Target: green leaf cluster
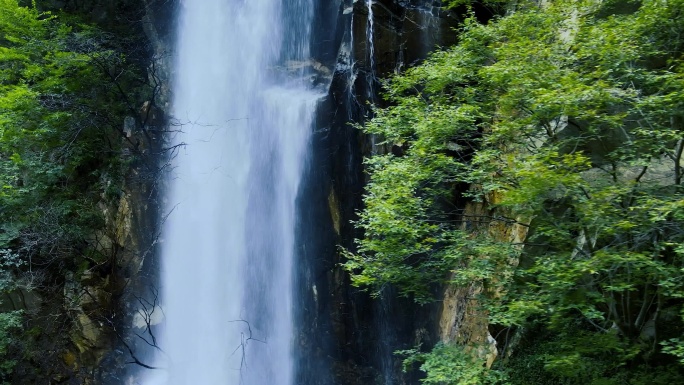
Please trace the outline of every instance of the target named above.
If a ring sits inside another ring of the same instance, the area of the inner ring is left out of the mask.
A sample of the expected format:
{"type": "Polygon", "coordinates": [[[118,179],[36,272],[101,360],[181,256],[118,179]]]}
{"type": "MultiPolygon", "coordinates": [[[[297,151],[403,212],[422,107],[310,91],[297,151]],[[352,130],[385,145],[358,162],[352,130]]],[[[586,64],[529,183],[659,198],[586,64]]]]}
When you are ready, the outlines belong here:
{"type": "Polygon", "coordinates": [[[424,353],[416,349],[412,349],[394,352],[396,354],[406,357],[404,361],[404,370],[408,370],[416,363],[420,363],[420,370],[426,373],[426,377],[421,382],[432,385],[509,385],[508,379],[505,372],[496,370],[488,370],[472,352],[468,352],[460,345],[438,343],[430,352],[424,353]]]}
{"type": "Polygon", "coordinates": [[[118,54],[110,36],[89,26],[76,23],[67,17],[63,20],[47,12],[42,12],[33,6],[20,6],[17,0],[0,0],[0,223],[0,248],[10,248],[27,258],[32,256],[37,263],[50,263],[56,258],[65,263],[81,252],[88,236],[103,224],[95,204],[103,198],[106,187],[120,178],[120,132],[124,114],[132,110],[120,89],[132,86],[124,55],[118,54]]]}
{"type": "Polygon", "coordinates": [[[684,150],[684,0],[628,1],[558,0],[542,2],[518,1],[510,13],[482,26],[473,17],[464,23],[457,46],[435,53],[422,65],[388,80],[385,94],[392,107],[376,110],[376,117],[363,128],[369,133],[381,134],[393,152],[367,160],[370,181],[357,225],[364,233],[346,264],[355,284],[378,290],[391,283],[403,294],[428,303],[439,284],[481,285],[492,327],[528,330],[531,323],[544,332],[561,336],[563,345],[574,349],[543,354],[544,368],[568,379],[581,370],[582,362],[604,362],[600,369],[591,370],[584,383],[608,381],[623,367],[642,368],[668,362],[667,353],[681,357],[683,279],[684,195],[682,188],[682,154],[684,150]],[[530,226],[524,244],[512,244],[503,226],[530,226]],[[594,360],[601,355],[613,357],[607,361],[594,360]],[[621,353],[605,348],[618,345],[621,353]],[[578,330],[563,334],[569,325],[578,330]],[[469,209],[479,204],[482,210],[469,209]]]}
{"type": "MultiPolygon", "coordinates": [[[[21,312],[17,311],[5,312],[0,313],[0,357],[8,357],[9,348],[15,341],[16,332],[21,329],[21,312]]],[[[8,378],[17,362],[16,358],[5,358],[0,361],[0,378],[8,378]]]]}

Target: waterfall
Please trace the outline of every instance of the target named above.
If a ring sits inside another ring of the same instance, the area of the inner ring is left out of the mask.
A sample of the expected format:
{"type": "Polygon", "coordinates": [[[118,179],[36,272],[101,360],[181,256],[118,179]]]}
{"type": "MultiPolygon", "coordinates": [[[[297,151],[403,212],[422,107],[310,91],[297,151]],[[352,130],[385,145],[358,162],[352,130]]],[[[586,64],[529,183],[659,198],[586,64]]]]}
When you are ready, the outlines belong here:
{"type": "Polygon", "coordinates": [[[166,201],[168,216],[163,225],[162,268],[162,307],[165,317],[155,364],[164,367],[144,384],[205,384],[288,385],[292,383],[292,272],[295,232],[295,202],[306,155],[313,116],[320,93],[313,89],[309,45],[313,0],[183,0],[179,19],[173,109],[177,132],[172,134],[172,145],[178,145],[166,201]]]}

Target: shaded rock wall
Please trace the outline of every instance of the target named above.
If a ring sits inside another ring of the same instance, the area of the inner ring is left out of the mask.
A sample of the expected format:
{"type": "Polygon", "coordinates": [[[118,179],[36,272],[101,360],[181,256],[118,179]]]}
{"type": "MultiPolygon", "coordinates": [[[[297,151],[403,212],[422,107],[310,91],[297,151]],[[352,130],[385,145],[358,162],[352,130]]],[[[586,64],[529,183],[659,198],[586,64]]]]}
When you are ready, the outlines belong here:
{"type": "Polygon", "coordinates": [[[117,275],[124,283],[116,306],[118,313],[113,325],[115,340],[111,349],[101,363],[102,370],[97,379],[97,383],[115,385],[135,382],[140,375],[150,369],[143,366],[151,363],[158,325],[163,321],[163,312],[159,306],[159,274],[161,263],[158,248],[161,238],[161,226],[168,213],[163,211],[162,194],[165,188],[169,156],[174,156],[175,152],[166,148],[166,135],[179,127],[170,115],[170,104],[172,84],[173,45],[175,38],[175,18],[181,0],[145,0],[140,3],[138,24],[144,33],[147,56],[144,64],[151,89],[138,104],[137,114],[126,118],[134,122],[128,135],[129,148],[124,150],[124,156],[132,156],[132,163],[125,182],[124,191],[130,202],[130,218],[132,231],[120,254],[117,275]]]}
{"type": "Polygon", "coordinates": [[[354,251],[353,239],[361,235],[351,224],[362,205],[363,188],[368,179],[363,171],[363,157],[387,150],[376,143],[377,139],[363,134],[349,123],[360,123],[370,117],[369,103],[383,103],[378,94],[380,87],[379,79],[419,62],[436,46],[452,44],[457,37],[452,29],[459,22],[454,14],[438,10],[431,1],[375,1],[370,10],[366,1],[337,0],[321,5],[316,31],[321,31],[313,46],[316,59],[334,70],[327,97],[320,105],[305,182],[305,189],[299,202],[302,212],[299,225],[299,253],[297,294],[298,301],[296,350],[299,360],[295,383],[310,384],[418,384],[418,379],[401,372],[401,362],[393,354],[394,350],[410,348],[421,343],[429,347],[438,341],[440,306],[434,305],[420,307],[408,299],[398,298],[392,288],[387,288],[380,298],[372,298],[366,293],[351,286],[348,275],[339,266],[343,261],[337,245],[354,251]],[[371,14],[373,21],[373,35],[369,35],[371,14]]]}

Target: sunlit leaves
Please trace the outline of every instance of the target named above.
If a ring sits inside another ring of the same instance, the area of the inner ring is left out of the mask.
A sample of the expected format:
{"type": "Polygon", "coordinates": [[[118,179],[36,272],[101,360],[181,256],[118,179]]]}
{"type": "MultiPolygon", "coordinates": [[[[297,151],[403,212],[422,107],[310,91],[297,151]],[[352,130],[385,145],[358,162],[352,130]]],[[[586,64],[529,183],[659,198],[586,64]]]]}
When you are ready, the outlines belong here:
{"type": "Polygon", "coordinates": [[[421,381],[425,384],[438,385],[508,385],[506,373],[494,370],[489,370],[482,365],[472,364],[478,361],[475,349],[465,350],[461,345],[439,343],[430,353],[422,353],[415,349],[399,351],[395,354],[406,357],[404,364],[405,370],[415,363],[420,363],[420,370],[426,373],[426,377],[421,381]]]}
{"type": "Polygon", "coordinates": [[[666,311],[680,311],[684,294],[682,274],[684,233],[684,192],[681,188],[684,121],[684,2],[680,0],[607,1],[561,0],[540,3],[532,1],[516,2],[515,10],[485,26],[470,19],[465,23],[457,46],[433,54],[424,64],[386,82],[392,108],[380,109],[365,130],[383,136],[396,152],[368,160],[370,182],[357,226],[365,232],[347,266],[355,283],[377,289],[387,284],[397,284],[401,293],[426,302],[436,284],[483,285],[492,323],[508,327],[534,325],[555,334],[571,323],[577,330],[558,339],[563,348],[557,354],[545,353],[546,368],[572,378],[572,370],[585,373],[577,377],[594,381],[637,357],[647,363],[662,352],[652,339],[667,341],[665,351],[681,357],[681,320],[661,319],[666,311]],[[495,229],[500,216],[514,223],[513,218],[531,218],[529,235],[523,245],[513,245],[495,229]],[[486,214],[469,212],[462,200],[487,203],[486,214]],[[566,348],[586,341],[586,350],[566,348]],[[591,362],[600,356],[599,367],[591,362]],[[590,341],[601,341],[605,349],[590,341]]]}

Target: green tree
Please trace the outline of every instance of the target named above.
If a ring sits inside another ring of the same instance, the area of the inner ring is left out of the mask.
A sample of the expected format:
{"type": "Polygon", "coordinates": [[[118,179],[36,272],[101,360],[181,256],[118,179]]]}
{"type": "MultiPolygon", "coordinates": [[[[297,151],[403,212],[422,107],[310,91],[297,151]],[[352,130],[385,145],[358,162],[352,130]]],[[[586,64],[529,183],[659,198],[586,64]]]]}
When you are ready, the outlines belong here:
{"type": "Polygon", "coordinates": [[[618,383],[618,374],[627,367],[654,367],[666,352],[681,355],[682,320],[684,219],[682,185],[683,61],[684,1],[632,1],[559,0],[546,2],[518,1],[514,11],[483,26],[471,19],[465,22],[458,46],[433,54],[424,64],[395,77],[387,83],[387,97],[393,106],[380,110],[364,130],[380,135],[402,155],[386,154],[369,159],[367,163],[371,177],[365,198],[365,207],[356,225],[366,233],[346,264],[354,283],[379,288],[388,283],[397,285],[402,294],[429,302],[434,284],[483,285],[492,328],[512,327],[557,336],[556,350],[543,353],[544,367],[579,383],[618,383]],[[524,245],[514,245],[491,230],[499,223],[515,224],[522,218],[529,218],[530,231],[524,245]],[[487,215],[465,215],[464,201],[485,202],[487,215]]]}

